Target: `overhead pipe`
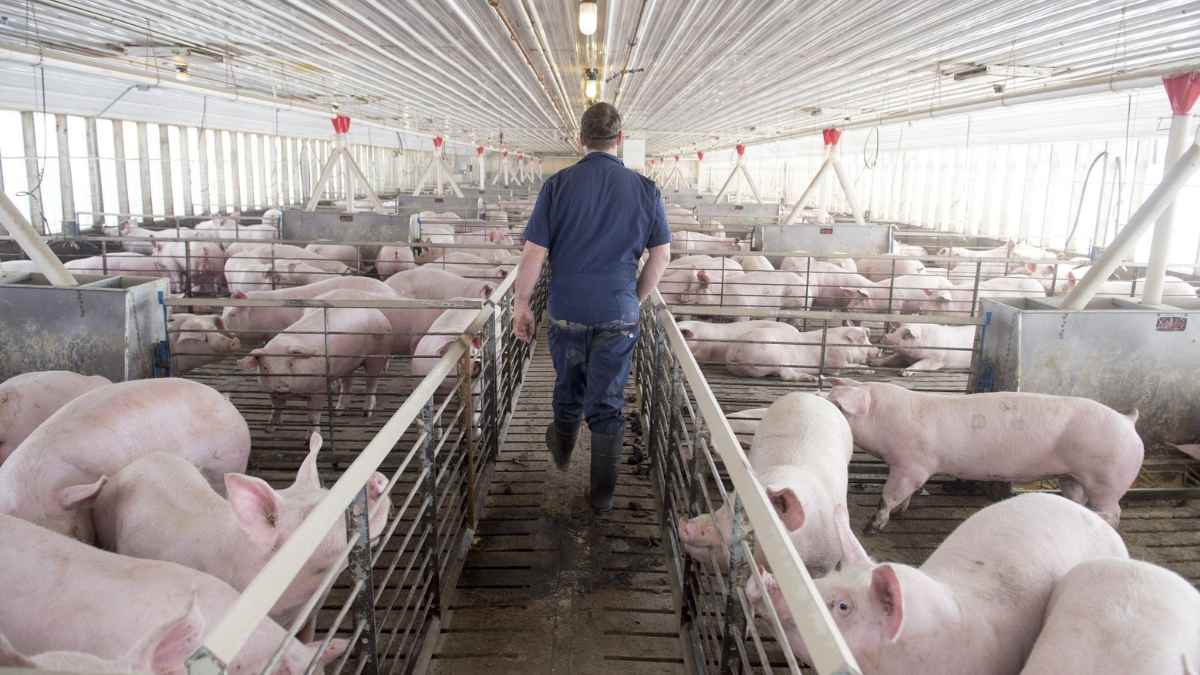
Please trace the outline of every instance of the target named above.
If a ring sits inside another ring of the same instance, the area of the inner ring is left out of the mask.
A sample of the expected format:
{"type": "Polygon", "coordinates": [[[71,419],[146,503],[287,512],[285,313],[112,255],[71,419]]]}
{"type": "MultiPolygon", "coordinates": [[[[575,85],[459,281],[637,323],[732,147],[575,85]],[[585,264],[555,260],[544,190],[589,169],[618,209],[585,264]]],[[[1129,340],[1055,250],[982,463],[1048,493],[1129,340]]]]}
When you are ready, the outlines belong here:
{"type": "MultiPolygon", "coordinates": [[[[1200,70],[1162,78],[1172,109],[1172,116],[1164,159],[1164,169],[1169,169],[1182,153],[1186,146],[1189,133],[1190,112],[1200,95],[1200,70]]],[[[1144,293],[1144,303],[1161,305],[1166,272],[1169,260],[1172,229],[1177,223],[1174,206],[1173,201],[1166,206],[1157,222],[1153,235],[1144,293]]]]}
{"type": "Polygon", "coordinates": [[[0,192],[0,222],[24,252],[54,287],[75,287],[79,285],[76,279],[49,247],[30,223],[25,218],[6,194],[0,192]]]}
{"type": "Polygon", "coordinates": [[[527,50],[524,46],[511,22],[500,6],[499,0],[488,0],[488,4],[494,9],[494,14],[501,22],[508,32],[511,40],[523,57],[530,71],[542,86],[544,93],[559,116],[565,128],[570,128],[569,116],[559,107],[559,103],[548,87],[543,75],[539,74],[527,50]]]}
{"type": "MultiPolygon", "coordinates": [[[[1200,138],[1194,138],[1192,144],[1166,172],[1162,181],[1139,208],[1080,282],[1065,297],[1061,305],[1064,310],[1083,310],[1105,282],[1120,265],[1128,250],[1132,248],[1148,228],[1170,205],[1178,193],[1200,166],[1200,138]]],[[[1161,304],[1157,302],[1152,303],[1143,295],[1143,304],[1161,304]]]]}
{"type": "Polygon", "coordinates": [[[563,101],[564,107],[567,113],[568,129],[573,131],[577,129],[576,116],[570,97],[567,92],[549,46],[549,42],[543,29],[536,7],[526,0],[518,0],[518,5],[522,12],[523,17],[529,25],[532,34],[539,47],[539,51],[545,63],[557,90],[563,101]]]}
{"type": "Polygon", "coordinates": [[[637,54],[642,38],[642,32],[647,22],[647,16],[652,15],[657,0],[643,0],[635,23],[633,35],[629,43],[626,58],[620,72],[620,77],[617,82],[617,91],[613,99],[613,105],[620,109],[620,104],[624,90],[624,81],[637,54]]]}

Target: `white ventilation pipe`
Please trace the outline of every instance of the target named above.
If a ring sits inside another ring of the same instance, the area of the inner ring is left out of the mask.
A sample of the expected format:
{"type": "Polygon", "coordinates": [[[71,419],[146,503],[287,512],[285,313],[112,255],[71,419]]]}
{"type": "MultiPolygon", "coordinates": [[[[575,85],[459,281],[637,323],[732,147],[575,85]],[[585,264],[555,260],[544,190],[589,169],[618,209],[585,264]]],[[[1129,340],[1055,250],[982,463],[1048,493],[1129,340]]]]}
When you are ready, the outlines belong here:
{"type": "Polygon", "coordinates": [[[75,287],[79,285],[77,281],[9,198],[6,194],[0,193],[0,222],[25,253],[54,287],[75,287]]]}

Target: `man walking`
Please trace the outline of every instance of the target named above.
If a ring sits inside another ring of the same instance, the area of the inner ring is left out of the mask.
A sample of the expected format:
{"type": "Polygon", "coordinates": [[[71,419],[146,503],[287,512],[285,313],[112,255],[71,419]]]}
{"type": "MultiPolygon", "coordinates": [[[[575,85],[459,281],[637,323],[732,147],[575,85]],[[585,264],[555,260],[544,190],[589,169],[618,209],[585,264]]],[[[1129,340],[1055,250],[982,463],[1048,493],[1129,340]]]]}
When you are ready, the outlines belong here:
{"type": "Polygon", "coordinates": [[[536,332],[529,300],[544,260],[550,258],[549,344],[556,375],[553,402],[554,420],[546,430],[546,443],[559,469],[567,469],[582,418],[586,418],[591,434],[590,501],[594,512],[611,511],[624,430],[624,390],[639,332],[639,304],[655,289],[670,259],[670,234],[660,194],[654,182],[624,167],[613,152],[623,140],[620,113],[609,103],[596,103],[582,115],[580,141],[587,153],[581,161],[549,178],[542,188],[525,231],[525,244],[516,283],[515,334],[528,342],[536,332]],[[639,275],[638,262],[646,248],[650,253],[639,275]]]}

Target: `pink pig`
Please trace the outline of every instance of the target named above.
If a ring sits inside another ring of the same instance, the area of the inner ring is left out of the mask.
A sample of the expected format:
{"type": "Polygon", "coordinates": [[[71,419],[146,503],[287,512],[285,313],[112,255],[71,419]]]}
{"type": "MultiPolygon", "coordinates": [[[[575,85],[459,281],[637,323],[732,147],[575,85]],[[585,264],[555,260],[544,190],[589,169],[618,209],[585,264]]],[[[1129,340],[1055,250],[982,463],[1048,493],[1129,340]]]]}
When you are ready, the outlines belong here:
{"type": "Polygon", "coordinates": [[[112,383],[102,376],[87,376],[68,371],[57,370],[32,372],[16,375],[0,384],[0,464],[39,426],[55,412],[74,399],[92,390],[112,383]]]}
{"type": "MultiPolygon", "coordinates": [[[[847,502],[848,465],[853,449],[850,428],[834,406],[816,395],[795,392],[776,399],[757,426],[748,458],[755,477],[762,486],[805,564],[814,575],[825,574],[841,561],[848,547],[856,557],[866,557],[850,527],[847,502]]],[[[714,514],[706,514],[678,523],[679,536],[690,556],[703,560],[712,557],[720,568],[727,569],[731,519],[730,507],[726,503],[714,514]]]]}
{"type": "Polygon", "coordinates": [[[1099,512],[1115,528],[1121,512],[1119,501],[1138,475],[1145,450],[1134,426],[1138,413],[1126,416],[1090,399],[1029,393],[1007,392],[954,395],[922,393],[887,383],[866,383],[834,378],[829,398],[848,418],[857,446],[889,463],[889,473],[872,527],[882,530],[893,511],[905,509],[911,496],[936,472],[970,480],[1002,480],[1024,482],[1058,476],[1064,495],[1099,512]]]}
{"type": "MultiPolygon", "coordinates": [[[[244,342],[254,344],[268,339],[300,319],[304,312],[304,307],[278,306],[274,307],[225,307],[222,313],[222,320],[227,330],[244,342]]],[[[338,276],[302,286],[273,290],[232,293],[232,299],[258,299],[278,301],[282,306],[285,300],[313,299],[332,290],[353,289],[396,298],[396,293],[383,282],[365,277],[351,276],[338,276]]]]}
{"type": "Polygon", "coordinates": [[[1057,582],[1048,605],[1044,624],[1021,675],[1052,675],[1071,672],[1093,675],[1193,675],[1200,663],[1200,594],[1192,584],[1174,572],[1143,561],[1113,558],[1082,562],[1057,582]]]}
{"type": "MultiPolygon", "coordinates": [[[[0,603],[0,629],[21,654],[38,654],[49,651],[83,652],[108,661],[123,659],[155,631],[194,606],[202,617],[210,617],[213,626],[231,609],[239,594],[220,579],[174,563],[139,559],[103,551],[10,516],[0,515],[0,587],[5,589],[5,602],[0,603]]],[[[342,655],[348,646],[347,641],[335,638],[324,652],[317,654],[318,644],[306,645],[289,637],[278,624],[267,617],[256,628],[228,667],[229,675],[251,675],[264,669],[278,645],[285,644],[284,655],[275,675],[301,675],[313,658],[323,665],[342,655]]]]}
{"type": "Polygon", "coordinates": [[[272,413],[266,429],[273,430],[281,417],[287,398],[301,398],[307,400],[310,424],[316,430],[319,426],[322,412],[328,401],[330,388],[334,386],[339,393],[334,409],[340,410],[351,389],[355,371],[362,366],[366,372],[368,396],[363,415],[370,417],[375,409],[378,378],[387,371],[391,350],[391,324],[381,310],[364,308],[342,309],[311,308],[305,311],[301,318],[273,338],[263,347],[253,350],[238,363],[243,369],[257,372],[261,384],[271,393],[272,413]]]}
{"type": "Polygon", "coordinates": [[[460,297],[475,298],[488,298],[497,285],[497,281],[472,278],[468,279],[461,275],[440,269],[434,266],[422,266],[417,268],[396,273],[387,279],[386,285],[405,297],[432,300],[443,300],[460,297]]]}
{"type": "Polygon", "coordinates": [[[742,341],[732,345],[727,352],[727,369],[734,374],[747,377],[765,377],[776,376],[786,381],[815,380],[822,369],[863,368],[880,351],[869,341],[869,329],[862,327],[835,327],[801,333],[790,325],[776,322],[775,326],[759,328],[742,334],[742,341]]]}
{"type": "Polygon", "coordinates": [[[0,466],[0,511],[88,543],[93,539],[92,518],[87,508],[109,477],[141,456],[160,451],[178,455],[198,468],[213,488],[223,492],[225,473],[245,470],[250,448],[249,428],[237,409],[217,390],[187,379],[159,378],[104,385],[71,401],[39,426],[0,466]]]}
{"type": "MultiPolygon", "coordinates": [[[[959,525],[919,568],[896,563],[873,564],[867,557],[847,552],[841,569],[814,582],[864,675],[908,675],[929,672],[981,675],[1010,675],[1019,671],[1036,640],[1054,586],[1076,566],[1096,558],[1128,558],[1126,547],[1118,534],[1094,513],[1057,495],[1028,493],[986,507],[959,525]]],[[[752,578],[746,592],[754,605],[769,597],[784,625],[787,641],[798,657],[807,660],[807,650],[774,578],[767,574],[765,595],[752,578]]],[[[1094,672],[1072,667],[1060,672],[1094,672]]]]}
{"type": "MultiPolygon", "coordinates": [[[[309,452],[290,487],[275,491],[264,480],[239,473],[225,474],[226,499],[217,494],[185,460],[162,452],[145,456],[113,475],[96,500],[94,511],[97,544],[106,550],[133,557],[174,562],[217,577],[240,591],[245,589],[275,552],[329,492],[322,488],[316,462],[323,438],[315,431],[310,438],[309,452]]],[[[290,625],[304,603],[316,592],[323,576],[338,560],[347,543],[345,520],[339,520],[276,604],[270,615],[282,625],[290,625]]],[[[371,538],[379,536],[386,524],[391,501],[385,491],[388,480],[377,471],[368,484],[368,506],[371,538]]]]}

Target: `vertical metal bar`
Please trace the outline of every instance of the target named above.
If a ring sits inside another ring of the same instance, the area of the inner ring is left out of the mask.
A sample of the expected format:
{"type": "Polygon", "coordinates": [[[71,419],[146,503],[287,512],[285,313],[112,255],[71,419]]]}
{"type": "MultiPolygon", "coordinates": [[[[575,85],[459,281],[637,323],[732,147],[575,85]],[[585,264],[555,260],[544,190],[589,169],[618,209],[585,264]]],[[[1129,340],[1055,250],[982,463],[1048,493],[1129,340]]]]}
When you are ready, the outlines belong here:
{"type": "Polygon", "coordinates": [[[827,342],[828,320],[822,322],[821,336],[817,380],[819,389],[824,373],[824,367],[826,360],[827,342]]]}
{"type": "Polygon", "coordinates": [[[73,181],[69,144],[69,138],[67,118],[65,114],[55,114],[55,125],[57,137],[57,148],[60,189],[60,197],[62,209],[61,226],[64,233],[78,231],[78,224],[74,198],[73,181]]]}
{"type": "Polygon", "coordinates": [[[256,178],[255,135],[247,133],[243,135],[244,140],[246,179],[246,185],[247,189],[246,202],[247,206],[252,209],[260,207],[256,182],[256,178]]]}
{"type": "MultiPolygon", "coordinates": [[[[91,219],[92,225],[103,225],[104,221],[104,194],[104,185],[100,178],[100,136],[96,131],[96,118],[88,118],[86,133],[88,133],[88,182],[91,187],[91,219]]],[[[0,180],[0,192],[4,192],[4,185],[0,180]]]]}
{"type": "Polygon", "coordinates": [[[976,314],[979,296],[979,289],[981,281],[981,276],[982,260],[976,260],[976,271],[972,293],[971,306],[969,316],[975,316],[976,314]]]}
{"type": "Polygon", "coordinates": [[[183,269],[184,287],[182,291],[186,297],[191,297],[192,293],[192,285],[190,275],[191,271],[190,264],[190,246],[191,240],[184,239],[182,243],[184,244],[184,267],[183,269]]]}
{"type": "Polygon", "coordinates": [[[214,160],[216,171],[217,191],[217,212],[223,214],[228,211],[228,206],[226,188],[225,139],[224,140],[225,132],[221,130],[214,130],[213,134],[214,148],[214,160]]]}
{"type": "Polygon", "coordinates": [[[744,534],[742,530],[743,509],[739,494],[735,492],[729,495],[733,501],[731,517],[731,531],[729,557],[730,562],[726,580],[726,601],[724,613],[724,630],[722,638],[721,657],[719,673],[734,673],[739,662],[738,653],[738,642],[745,633],[746,627],[746,618],[741,612],[737,597],[738,573],[742,560],[742,541],[744,534]]]}
{"type": "Polygon", "coordinates": [[[257,135],[258,155],[258,166],[259,182],[261,186],[262,200],[262,206],[265,208],[273,205],[271,198],[271,190],[269,186],[267,170],[269,163],[267,151],[266,135],[260,134],[257,135]]]}
{"type": "Polygon", "coordinates": [[[169,126],[164,124],[159,124],[158,128],[160,144],[160,155],[162,190],[163,194],[164,214],[169,217],[177,215],[175,211],[172,174],[169,126]]]}
{"type": "Polygon", "coordinates": [[[239,133],[234,131],[229,131],[229,137],[230,143],[229,152],[231,172],[232,192],[232,207],[235,212],[240,212],[243,208],[241,189],[241,178],[239,144],[239,133]]]}
{"type": "Polygon", "coordinates": [[[423,499],[426,521],[425,525],[429,532],[432,549],[431,589],[434,595],[431,606],[436,608],[436,614],[441,614],[440,545],[439,526],[437,512],[438,490],[438,471],[436,449],[440,439],[440,432],[434,419],[434,402],[432,397],[422,409],[421,417],[427,435],[425,444],[421,451],[422,469],[429,473],[426,482],[426,493],[423,499]]]}
{"type": "Polygon", "coordinates": [[[365,660],[365,668],[359,671],[368,675],[379,675],[379,658],[377,643],[378,634],[374,606],[374,586],[372,568],[372,554],[370,545],[368,496],[366,484],[362,489],[351,504],[346,514],[348,532],[357,532],[358,536],[349,554],[348,565],[353,578],[363,585],[355,599],[355,628],[359,628],[358,651],[360,658],[365,660]]]}
{"type": "Polygon", "coordinates": [[[39,159],[36,142],[36,131],[34,113],[29,111],[23,111],[21,115],[27,183],[31,224],[42,234],[47,234],[41,187],[42,174],[39,168],[39,159]]]}
{"type": "Polygon", "coordinates": [[[298,160],[300,176],[300,186],[298,202],[302,203],[306,201],[311,192],[310,173],[311,166],[309,161],[310,147],[309,139],[303,138],[298,140],[299,146],[298,160]]]}
{"type": "Polygon", "coordinates": [[[467,474],[466,478],[467,494],[467,522],[470,529],[476,529],[478,515],[476,502],[477,498],[477,488],[476,481],[478,461],[477,455],[478,435],[475,422],[473,388],[471,348],[468,347],[461,358],[458,370],[458,386],[460,390],[460,400],[463,410],[464,439],[466,443],[466,456],[467,474]]]}
{"type": "Polygon", "coordinates": [[[892,256],[888,302],[886,312],[890,314],[893,306],[895,285],[896,273],[896,267],[897,259],[892,256]]]}
{"type": "Polygon", "coordinates": [[[281,138],[280,161],[280,169],[282,177],[282,181],[283,199],[280,204],[289,204],[293,203],[292,190],[292,181],[291,160],[293,139],[288,137],[281,138]]]}
{"type": "Polygon", "coordinates": [[[191,176],[190,153],[190,128],[185,126],[179,126],[180,152],[180,163],[182,188],[183,212],[185,216],[194,216],[194,196],[191,176]]]}
{"type": "Polygon", "coordinates": [[[200,185],[201,203],[200,214],[206,214],[210,212],[212,206],[209,176],[208,150],[207,143],[208,130],[201,128],[198,131],[198,157],[200,173],[200,185]]]}
{"type": "MultiPolygon", "coordinates": [[[[484,352],[484,364],[490,364],[486,370],[490,369],[492,375],[485,380],[488,391],[485,397],[487,408],[484,412],[483,419],[493,423],[499,419],[498,405],[501,388],[501,379],[504,374],[504,356],[503,351],[499,349],[500,326],[499,307],[490,317],[486,326],[487,336],[484,352]]],[[[489,438],[489,443],[484,460],[485,463],[498,457],[500,442],[500,429],[497,425],[489,438]]]]}
{"type": "Polygon", "coordinates": [[[153,220],[154,207],[153,209],[149,149],[147,130],[147,122],[136,122],[136,128],[139,172],[141,195],[142,221],[150,224],[153,220]]]}
{"type": "Polygon", "coordinates": [[[120,120],[112,120],[112,126],[114,145],[114,151],[119,219],[126,217],[131,213],[129,200],[127,167],[123,129],[124,122],[120,120]]]}

